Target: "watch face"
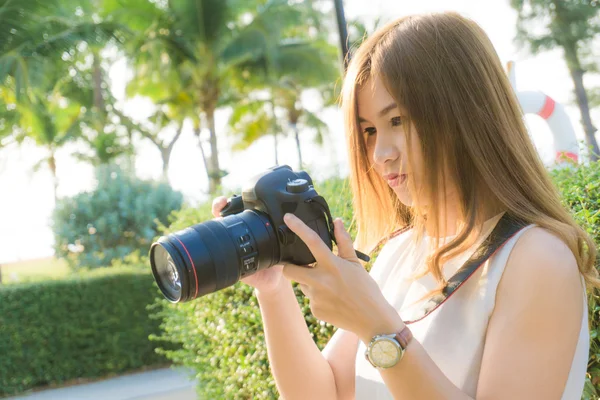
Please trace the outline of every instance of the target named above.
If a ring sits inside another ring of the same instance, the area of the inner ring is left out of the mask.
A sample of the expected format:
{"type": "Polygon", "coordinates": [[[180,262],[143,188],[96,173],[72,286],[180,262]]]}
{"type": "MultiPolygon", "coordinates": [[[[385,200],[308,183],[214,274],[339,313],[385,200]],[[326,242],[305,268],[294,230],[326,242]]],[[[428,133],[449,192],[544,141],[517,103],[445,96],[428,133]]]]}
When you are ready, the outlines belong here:
{"type": "Polygon", "coordinates": [[[369,354],[370,358],[375,365],[380,368],[388,368],[394,366],[400,359],[402,352],[401,348],[393,340],[386,338],[379,338],[371,347],[369,354]]]}

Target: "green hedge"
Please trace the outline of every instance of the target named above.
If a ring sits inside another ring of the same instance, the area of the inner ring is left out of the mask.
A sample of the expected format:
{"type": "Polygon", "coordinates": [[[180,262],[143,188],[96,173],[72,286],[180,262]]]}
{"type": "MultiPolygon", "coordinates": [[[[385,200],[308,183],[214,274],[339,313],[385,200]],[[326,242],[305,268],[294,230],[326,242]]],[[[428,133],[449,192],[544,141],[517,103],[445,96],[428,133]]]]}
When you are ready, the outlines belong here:
{"type": "MultiPolygon", "coordinates": [[[[274,381],[270,373],[261,317],[257,302],[249,286],[239,283],[234,286],[191,302],[175,305],[162,300],[158,301],[158,315],[163,321],[163,333],[155,338],[182,345],[179,350],[171,351],[163,349],[158,349],[176,364],[185,365],[195,370],[198,383],[197,391],[201,398],[218,399],[272,399],[278,396],[274,381]]],[[[350,191],[347,181],[340,179],[332,179],[315,185],[316,190],[327,199],[334,217],[341,217],[348,225],[352,219],[352,211],[350,191]]],[[[169,231],[172,232],[212,218],[210,211],[210,204],[204,204],[198,209],[187,208],[173,214],[169,231]]],[[[332,326],[316,320],[310,312],[309,303],[297,288],[296,293],[310,330],[318,345],[322,348],[335,330],[332,326]]]]}
{"type": "MultiPolygon", "coordinates": [[[[195,369],[198,380],[198,393],[205,398],[218,399],[274,399],[278,395],[269,367],[260,313],[257,302],[248,286],[239,283],[234,286],[189,303],[173,305],[161,299],[157,304],[158,314],[163,320],[163,333],[155,338],[183,345],[179,350],[171,351],[163,349],[159,351],[175,362],[195,369]]],[[[573,170],[567,169],[553,173],[556,184],[563,194],[565,205],[571,208],[579,223],[600,243],[600,162],[573,170]]],[[[352,218],[351,196],[347,182],[338,178],[314,185],[330,204],[333,216],[342,217],[347,224],[352,218]]],[[[600,344],[597,338],[600,307],[594,298],[590,298],[591,334],[592,338],[590,366],[584,399],[598,399],[596,391],[600,389],[600,344]]],[[[308,326],[319,348],[323,348],[335,329],[330,325],[319,322],[311,315],[308,302],[298,289],[296,295],[301,305],[308,326]]],[[[174,231],[211,218],[209,203],[198,209],[186,209],[174,214],[169,230],[174,231]]]]}
{"type": "Polygon", "coordinates": [[[158,292],[149,269],[119,267],[79,274],[67,279],[5,286],[0,286],[0,396],[13,394],[42,385],[57,384],[76,378],[95,378],[147,366],[166,363],[166,359],[154,351],[156,343],[149,341],[148,336],[159,331],[159,321],[149,318],[148,305],[154,302],[158,292]]]}
{"type": "MultiPolygon", "coordinates": [[[[600,161],[573,170],[567,169],[554,171],[553,177],[562,194],[564,204],[571,209],[574,216],[578,222],[593,238],[597,247],[600,247],[600,161]]],[[[600,322],[600,300],[596,294],[588,296],[589,319],[590,325],[590,357],[588,365],[588,371],[583,399],[600,399],[600,340],[598,333],[600,322]]]]}

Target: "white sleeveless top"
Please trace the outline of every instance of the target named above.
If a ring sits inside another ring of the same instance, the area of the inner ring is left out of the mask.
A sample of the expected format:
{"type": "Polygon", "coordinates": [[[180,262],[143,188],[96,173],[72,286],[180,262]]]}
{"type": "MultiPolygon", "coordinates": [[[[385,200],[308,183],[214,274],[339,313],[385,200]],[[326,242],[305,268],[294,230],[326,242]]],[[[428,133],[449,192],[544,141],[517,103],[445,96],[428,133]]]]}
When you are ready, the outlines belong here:
{"type": "MultiPolygon", "coordinates": [[[[444,303],[424,319],[410,325],[414,338],[419,341],[436,364],[455,385],[471,397],[475,398],[480,370],[487,327],[495,304],[496,291],[510,253],[519,237],[533,225],[523,229],[509,240],[483,265],[444,303]]],[[[424,263],[430,238],[426,237],[415,248],[413,240],[414,232],[410,230],[388,241],[382,249],[371,270],[371,275],[378,284],[387,301],[396,309],[404,320],[411,320],[419,305],[409,306],[437,287],[437,283],[430,274],[415,281],[410,278],[424,263]]],[[[579,337],[574,357],[562,400],[581,400],[588,360],[589,341],[587,300],[584,290],[584,309],[579,337]]],[[[365,346],[360,340],[356,360],[356,400],[393,400],[378,371],[364,358],[365,346]]],[[[480,242],[474,244],[472,250],[444,265],[443,272],[447,280],[465,263],[480,243],[491,231],[501,216],[497,216],[486,222],[480,242]]]]}

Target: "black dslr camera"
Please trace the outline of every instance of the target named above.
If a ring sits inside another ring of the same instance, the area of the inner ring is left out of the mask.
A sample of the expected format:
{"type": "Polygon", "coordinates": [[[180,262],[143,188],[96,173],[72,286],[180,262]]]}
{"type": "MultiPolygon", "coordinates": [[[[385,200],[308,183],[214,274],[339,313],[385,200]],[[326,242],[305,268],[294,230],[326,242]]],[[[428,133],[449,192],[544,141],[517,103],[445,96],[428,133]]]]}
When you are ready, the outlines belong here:
{"type": "MultiPolygon", "coordinates": [[[[286,263],[305,265],[316,261],[307,247],[285,224],[282,217],[287,213],[293,213],[316,232],[331,250],[334,242],[333,221],[328,204],[315,190],[310,176],[304,170],[296,173],[288,166],[278,166],[270,169],[252,179],[242,192],[242,196],[233,195],[221,213],[222,217],[198,224],[161,238],[150,247],[150,260],[154,277],[161,291],[168,300],[175,303],[189,301],[235,284],[240,279],[277,264],[286,263]]],[[[368,257],[357,251],[361,259],[368,261],[368,257]]]]}

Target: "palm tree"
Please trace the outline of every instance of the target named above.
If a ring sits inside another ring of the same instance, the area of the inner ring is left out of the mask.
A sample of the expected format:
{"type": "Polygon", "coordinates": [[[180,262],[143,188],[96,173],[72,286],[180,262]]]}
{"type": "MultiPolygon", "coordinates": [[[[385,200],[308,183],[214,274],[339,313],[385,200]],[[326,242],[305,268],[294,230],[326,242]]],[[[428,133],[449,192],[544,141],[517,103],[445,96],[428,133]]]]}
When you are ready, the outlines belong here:
{"type": "MultiPolygon", "coordinates": [[[[278,122],[274,111],[275,105],[285,111],[287,124],[288,124],[295,139],[298,156],[298,168],[302,170],[303,164],[300,137],[300,131],[306,129],[316,130],[316,141],[321,144],[327,126],[317,115],[304,107],[300,100],[302,94],[306,89],[319,88],[321,93],[333,93],[333,88],[340,73],[337,63],[337,50],[324,40],[284,39],[271,52],[248,62],[244,66],[256,80],[250,87],[254,89],[266,89],[270,94],[270,98],[262,100],[254,99],[250,96],[236,104],[230,122],[233,131],[239,138],[236,149],[245,149],[257,139],[270,133],[275,137],[275,153],[277,151],[278,122]]],[[[331,103],[328,98],[325,103],[331,103]]],[[[278,158],[275,154],[276,164],[278,158]]]]}
{"type": "Polygon", "coordinates": [[[161,155],[162,163],[162,181],[169,183],[168,173],[171,155],[175,144],[181,136],[184,122],[181,117],[177,115],[175,110],[165,104],[158,106],[160,108],[149,117],[149,121],[153,126],[148,127],[143,124],[135,122],[121,112],[116,110],[122,124],[126,126],[129,131],[138,133],[143,137],[147,139],[157,147],[161,155]],[[165,139],[161,133],[166,130],[174,130],[174,134],[165,139]]]}
{"type": "MultiPolygon", "coordinates": [[[[322,144],[324,131],[326,133],[326,124],[313,112],[305,108],[300,101],[302,93],[308,88],[319,88],[322,93],[333,92],[336,81],[339,77],[339,69],[337,68],[336,49],[324,41],[316,41],[316,42],[294,46],[287,46],[280,54],[278,83],[276,89],[276,99],[286,112],[288,122],[295,140],[298,154],[298,168],[303,169],[302,153],[299,133],[301,129],[315,129],[317,143],[322,144]]],[[[324,99],[327,104],[331,99],[324,99]]]]}
{"type": "Polygon", "coordinates": [[[14,91],[9,89],[9,80],[7,79],[5,86],[0,86],[0,104],[5,105],[0,108],[0,149],[7,147],[10,143],[14,143],[15,134],[19,129],[19,114],[16,108],[16,103],[14,91]]]}
{"type": "Polygon", "coordinates": [[[185,99],[184,110],[180,115],[190,115],[189,105],[196,116],[192,120],[207,169],[209,192],[215,193],[225,173],[219,165],[217,134],[215,124],[215,111],[235,98],[233,83],[240,71],[239,66],[259,54],[264,54],[270,36],[274,30],[266,29],[264,21],[277,22],[296,10],[286,0],[255,1],[227,0],[173,0],[165,2],[161,13],[143,34],[144,40],[133,59],[137,75],[144,75],[158,87],[167,86],[169,90],[157,90],[152,100],[163,102],[169,99],[185,99]],[[209,151],[208,156],[201,135],[203,127],[207,128],[209,151]],[[171,83],[175,79],[182,83],[180,89],[171,83]]]}
{"type": "Polygon", "coordinates": [[[29,101],[21,102],[16,110],[12,134],[15,135],[17,141],[21,142],[27,138],[31,139],[39,146],[47,149],[47,155],[34,166],[34,171],[38,171],[42,166],[47,165],[51,172],[53,178],[54,198],[56,203],[58,182],[57,177],[56,151],[67,143],[76,139],[80,136],[80,126],[85,112],[81,104],[65,97],[61,90],[62,85],[68,85],[67,78],[61,79],[48,79],[49,86],[47,90],[39,90],[35,93],[29,95],[29,101]]]}
{"type": "Polygon", "coordinates": [[[114,38],[121,40],[124,31],[122,26],[109,21],[96,22],[92,17],[79,17],[77,11],[80,7],[77,2],[70,3],[59,0],[5,0],[0,7],[0,75],[0,85],[4,85],[9,77],[13,79],[13,86],[17,102],[44,79],[46,69],[63,57],[75,54],[77,45],[84,42],[89,44],[104,43],[114,38]]]}
{"type": "Polygon", "coordinates": [[[56,0],[5,0],[0,7],[0,35],[3,39],[0,43],[0,87],[5,96],[13,97],[8,104],[15,108],[2,111],[0,129],[3,135],[22,141],[27,137],[48,150],[48,156],[39,162],[34,169],[47,164],[53,176],[55,200],[57,184],[55,153],[60,146],[81,136],[83,122],[92,120],[90,109],[94,112],[95,118],[103,114],[105,104],[101,104],[99,93],[95,88],[100,87],[99,62],[96,56],[92,62],[92,71],[96,86],[90,86],[95,93],[96,106],[88,101],[91,92],[82,83],[89,74],[78,67],[90,50],[95,56],[104,44],[114,39],[121,40],[126,30],[119,24],[109,21],[97,21],[88,3],[68,2],[56,0]]]}

